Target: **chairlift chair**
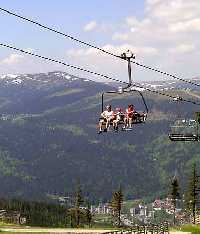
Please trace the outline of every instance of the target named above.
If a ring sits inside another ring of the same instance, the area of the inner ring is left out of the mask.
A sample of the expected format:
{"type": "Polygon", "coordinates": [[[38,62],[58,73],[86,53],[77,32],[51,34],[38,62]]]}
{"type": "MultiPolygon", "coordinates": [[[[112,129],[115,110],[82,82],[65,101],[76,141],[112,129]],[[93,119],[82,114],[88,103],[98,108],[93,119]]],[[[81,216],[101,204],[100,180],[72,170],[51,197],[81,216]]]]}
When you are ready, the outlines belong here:
{"type": "Polygon", "coordinates": [[[199,141],[200,139],[199,127],[200,121],[200,112],[196,112],[196,118],[194,119],[182,119],[176,120],[174,124],[171,127],[169,135],[169,139],[172,141],[199,141]]]}
{"type": "MultiPolygon", "coordinates": [[[[117,91],[110,91],[104,92],[102,93],[102,97],[101,112],[105,111],[104,110],[104,98],[105,94],[107,94],[120,95],[124,93],[128,93],[132,94],[133,92],[137,92],[141,96],[145,109],[143,113],[139,113],[137,112],[132,116],[134,116],[133,119],[132,124],[138,124],[145,123],[147,117],[148,109],[144,98],[142,92],[141,92],[138,90],[130,88],[135,85],[132,83],[131,70],[131,59],[135,59],[135,55],[130,51],[128,50],[127,52],[122,54],[121,57],[123,59],[127,61],[128,63],[128,73],[129,81],[127,86],[125,87],[119,87],[117,91]]],[[[118,123],[118,125],[122,125],[125,126],[123,115],[121,119],[118,123]]],[[[101,122],[104,127],[106,125],[106,123],[102,117],[101,116],[99,121],[103,121],[105,122],[101,122]]],[[[130,130],[132,129],[128,129],[122,128],[122,130],[130,130]]]]}
{"type": "MultiPolygon", "coordinates": [[[[148,109],[147,105],[145,101],[145,99],[141,91],[135,89],[123,90],[123,88],[121,87],[119,87],[118,91],[111,91],[103,92],[101,96],[102,101],[101,102],[101,112],[103,112],[105,107],[105,103],[104,98],[106,94],[121,95],[124,93],[134,94],[132,93],[136,92],[141,96],[143,105],[144,106],[144,110],[140,112],[136,112],[133,114],[133,118],[132,122],[133,126],[135,124],[140,124],[145,123],[146,119],[147,119],[148,109]]],[[[121,128],[121,130],[132,130],[130,129],[124,129],[125,123],[123,117],[118,123],[119,126],[123,126],[121,128]]],[[[103,122],[103,126],[107,125],[106,124],[106,122],[103,122]]],[[[103,120],[103,117],[100,117],[100,121],[103,120]]],[[[112,125],[112,122],[111,123],[112,125]]]]}

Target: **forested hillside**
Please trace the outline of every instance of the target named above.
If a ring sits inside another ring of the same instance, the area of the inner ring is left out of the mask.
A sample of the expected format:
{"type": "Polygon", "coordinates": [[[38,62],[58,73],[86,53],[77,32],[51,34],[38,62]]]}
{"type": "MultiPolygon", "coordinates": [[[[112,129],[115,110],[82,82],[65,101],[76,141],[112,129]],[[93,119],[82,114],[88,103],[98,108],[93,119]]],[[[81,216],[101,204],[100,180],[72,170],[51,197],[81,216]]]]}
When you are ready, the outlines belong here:
{"type": "MultiPolygon", "coordinates": [[[[150,112],[146,123],[135,126],[132,132],[111,133],[98,135],[96,126],[101,108],[101,91],[113,89],[108,84],[98,83],[74,77],[67,74],[57,72],[45,74],[27,75],[22,76],[13,82],[13,77],[4,77],[0,82],[0,108],[1,112],[0,129],[0,180],[1,186],[0,197],[20,197],[31,199],[41,199],[52,193],[56,193],[71,195],[77,179],[79,178],[86,196],[93,200],[110,199],[112,191],[121,183],[125,191],[126,198],[155,197],[167,192],[170,178],[175,173],[179,175],[183,186],[186,182],[186,177],[193,162],[200,160],[200,143],[175,143],[168,140],[169,125],[175,120],[178,110],[176,104],[164,97],[145,92],[144,93],[150,112]]],[[[143,110],[142,102],[139,96],[122,95],[115,97],[107,96],[107,103],[125,108],[129,103],[133,103],[138,110],[143,110]]],[[[192,116],[194,111],[198,111],[197,106],[187,103],[180,106],[180,114],[186,117],[192,116]]],[[[166,91],[176,96],[177,89],[166,91]]],[[[181,95],[191,98],[186,91],[181,91],[181,95]]],[[[199,95],[197,91],[192,94],[199,95]]]]}

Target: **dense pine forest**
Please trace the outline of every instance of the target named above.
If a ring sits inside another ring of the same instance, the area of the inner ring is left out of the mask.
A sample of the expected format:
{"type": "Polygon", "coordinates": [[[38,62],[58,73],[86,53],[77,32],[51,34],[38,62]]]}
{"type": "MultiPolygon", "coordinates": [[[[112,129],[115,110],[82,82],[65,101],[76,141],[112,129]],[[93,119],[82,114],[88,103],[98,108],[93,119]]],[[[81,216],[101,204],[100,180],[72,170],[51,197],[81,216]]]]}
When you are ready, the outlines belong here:
{"type": "MultiPolygon", "coordinates": [[[[178,109],[176,103],[165,98],[145,92],[143,93],[149,108],[149,115],[145,124],[134,126],[132,132],[122,132],[97,135],[97,125],[101,108],[101,91],[114,89],[115,84],[98,83],[77,78],[65,73],[53,73],[18,76],[23,82],[19,84],[9,83],[11,78],[1,80],[0,95],[0,108],[1,112],[0,129],[0,166],[1,197],[35,199],[46,199],[49,194],[56,194],[71,196],[76,182],[79,178],[84,191],[91,202],[96,202],[97,198],[103,201],[109,201],[113,192],[121,183],[124,187],[124,193],[125,199],[134,199],[146,197],[150,199],[167,194],[169,189],[168,187],[171,176],[175,173],[182,178],[180,182],[185,187],[187,176],[194,161],[199,163],[199,143],[178,143],[170,142],[168,135],[170,127],[179,113],[184,117],[193,118],[194,112],[199,110],[194,105],[183,103],[178,109]]],[[[144,110],[140,97],[135,94],[132,96],[106,97],[106,103],[110,103],[114,107],[119,106],[125,109],[129,102],[134,104],[137,110],[144,110]]],[[[179,87],[179,91],[175,88],[167,91],[172,94],[179,92],[185,97],[190,98],[185,90],[185,87],[179,87]]],[[[197,95],[198,91],[193,90],[193,94],[197,95]]]]}

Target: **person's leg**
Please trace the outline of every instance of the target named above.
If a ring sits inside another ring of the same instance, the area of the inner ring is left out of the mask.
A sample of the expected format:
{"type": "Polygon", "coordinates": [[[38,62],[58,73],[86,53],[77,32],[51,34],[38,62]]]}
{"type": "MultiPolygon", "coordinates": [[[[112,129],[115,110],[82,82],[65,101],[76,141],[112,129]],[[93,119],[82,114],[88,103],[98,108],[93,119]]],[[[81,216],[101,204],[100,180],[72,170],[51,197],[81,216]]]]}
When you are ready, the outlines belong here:
{"type": "Polygon", "coordinates": [[[133,121],[137,123],[138,121],[139,123],[140,117],[139,113],[135,112],[133,116],[133,121]]]}
{"type": "Polygon", "coordinates": [[[102,129],[103,123],[105,121],[101,120],[99,122],[99,132],[102,132],[102,129]]]}
{"type": "Polygon", "coordinates": [[[125,130],[128,126],[128,117],[124,117],[124,128],[125,130]]]}
{"type": "Polygon", "coordinates": [[[106,129],[108,129],[110,125],[110,119],[108,117],[106,120],[106,129]]]}
{"type": "Polygon", "coordinates": [[[117,119],[113,120],[113,126],[114,130],[116,130],[117,124],[117,120],[115,120],[117,119]]]}
{"type": "Polygon", "coordinates": [[[115,130],[118,131],[118,127],[120,119],[117,119],[116,121],[115,130]]]}
{"type": "Polygon", "coordinates": [[[108,120],[108,130],[111,124],[112,121],[113,123],[114,118],[112,117],[111,116],[108,120]]]}
{"type": "Polygon", "coordinates": [[[126,127],[126,117],[124,115],[122,120],[123,122],[122,130],[123,128],[123,131],[126,127]]]}
{"type": "Polygon", "coordinates": [[[129,121],[128,119],[129,123],[129,128],[132,128],[132,118],[129,117],[129,121]]]}
{"type": "Polygon", "coordinates": [[[147,116],[147,114],[145,112],[143,115],[143,120],[145,123],[147,116]]]}

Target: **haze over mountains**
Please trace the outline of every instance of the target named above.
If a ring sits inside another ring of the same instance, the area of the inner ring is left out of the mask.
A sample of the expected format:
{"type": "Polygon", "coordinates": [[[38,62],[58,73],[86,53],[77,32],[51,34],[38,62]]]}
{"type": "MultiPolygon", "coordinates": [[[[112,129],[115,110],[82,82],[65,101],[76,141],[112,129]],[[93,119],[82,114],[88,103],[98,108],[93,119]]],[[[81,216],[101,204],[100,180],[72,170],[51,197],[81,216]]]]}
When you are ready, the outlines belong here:
{"type": "MultiPolygon", "coordinates": [[[[176,173],[181,177],[181,182],[184,186],[186,182],[185,177],[189,172],[191,164],[195,161],[199,161],[200,151],[199,143],[171,143],[168,138],[169,125],[175,120],[177,113],[177,107],[175,103],[164,97],[143,91],[150,111],[147,123],[135,126],[133,131],[129,133],[112,133],[97,135],[96,126],[101,108],[101,101],[100,92],[111,89],[112,84],[100,83],[79,78],[67,73],[58,71],[44,74],[10,75],[4,75],[0,77],[0,108],[1,112],[0,129],[0,179],[1,185],[0,196],[21,197],[32,199],[45,198],[48,193],[72,194],[77,179],[79,179],[87,196],[92,200],[99,199],[109,199],[113,190],[121,183],[124,189],[127,198],[155,197],[167,192],[170,178],[176,173]]],[[[189,85],[175,81],[143,82],[144,86],[153,89],[164,90],[175,95],[179,93],[190,99],[198,98],[199,92],[189,85]],[[189,91],[193,96],[188,95],[189,91]]],[[[131,96],[125,95],[114,97],[107,97],[107,101],[114,106],[120,106],[124,108],[130,103],[134,103],[139,111],[144,109],[140,97],[135,94],[131,96]]],[[[184,102],[180,107],[181,115],[192,118],[193,112],[199,109],[195,106],[184,102]]],[[[194,79],[198,82],[198,78],[194,79]]]]}

